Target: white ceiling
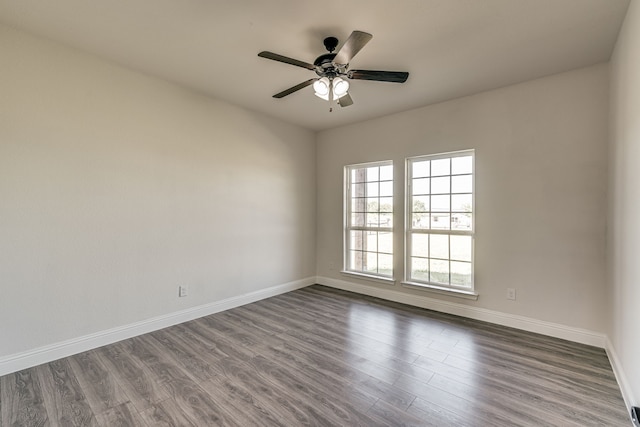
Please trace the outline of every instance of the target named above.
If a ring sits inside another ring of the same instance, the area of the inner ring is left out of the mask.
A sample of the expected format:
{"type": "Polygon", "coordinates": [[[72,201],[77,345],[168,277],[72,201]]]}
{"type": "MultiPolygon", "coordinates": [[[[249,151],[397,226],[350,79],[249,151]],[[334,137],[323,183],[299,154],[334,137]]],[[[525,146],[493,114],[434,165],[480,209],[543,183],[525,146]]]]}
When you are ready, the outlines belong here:
{"type": "Polygon", "coordinates": [[[0,0],[0,22],[25,30],[112,60],[127,67],[172,81],[223,100],[315,130],[320,130],[394,113],[608,60],[630,0],[400,0],[395,2],[370,0],[0,0]],[[266,50],[307,62],[326,52],[321,41],[328,36],[338,37],[342,43],[354,29],[373,33],[373,40],[351,61],[351,68],[411,72],[406,84],[352,80],[350,92],[355,104],[329,112],[328,103],[314,96],[310,87],[281,99],[274,99],[271,95],[315,76],[312,71],[258,57],[256,53],[266,50]]]}

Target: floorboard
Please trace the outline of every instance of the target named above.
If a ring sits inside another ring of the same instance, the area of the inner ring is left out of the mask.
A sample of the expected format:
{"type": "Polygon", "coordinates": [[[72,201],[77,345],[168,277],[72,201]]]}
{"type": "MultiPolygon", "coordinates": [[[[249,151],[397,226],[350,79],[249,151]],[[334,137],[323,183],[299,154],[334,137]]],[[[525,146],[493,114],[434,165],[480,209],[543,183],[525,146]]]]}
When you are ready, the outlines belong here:
{"type": "Polygon", "coordinates": [[[0,426],[335,426],[630,426],[630,421],[607,356],[601,349],[315,285],[25,370],[0,377],[0,426]]]}

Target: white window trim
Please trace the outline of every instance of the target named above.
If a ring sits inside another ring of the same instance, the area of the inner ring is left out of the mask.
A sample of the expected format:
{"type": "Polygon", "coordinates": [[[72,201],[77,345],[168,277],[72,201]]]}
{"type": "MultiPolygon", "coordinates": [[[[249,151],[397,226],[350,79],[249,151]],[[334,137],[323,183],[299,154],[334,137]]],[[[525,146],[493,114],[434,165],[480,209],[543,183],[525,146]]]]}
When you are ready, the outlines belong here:
{"type": "Polygon", "coordinates": [[[475,161],[475,149],[469,149],[451,152],[409,157],[405,159],[405,218],[404,241],[404,279],[401,283],[404,287],[465,298],[477,300],[478,296],[475,287],[475,218],[476,214],[475,205],[475,184],[476,180],[475,161]],[[436,160],[446,158],[459,157],[472,155],[472,207],[471,231],[453,230],[413,229],[411,225],[413,208],[410,202],[413,200],[412,189],[411,163],[423,159],[436,160]],[[414,280],[411,277],[411,233],[455,235],[470,235],[472,239],[471,258],[471,287],[414,280]]]}
{"type": "Polygon", "coordinates": [[[393,277],[373,275],[354,271],[342,270],[341,269],[340,273],[346,275],[354,277],[365,280],[373,281],[387,285],[395,285],[396,281],[393,277]]]}
{"type": "MultiPolygon", "coordinates": [[[[392,272],[390,276],[364,272],[349,269],[349,235],[350,231],[355,230],[382,232],[389,232],[393,237],[395,225],[390,227],[386,227],[350,226],[350,215],[352,211],[351,202],[351,182],[350,171],[354,169],[371,167],[390,166],[394,166],[392,159],[391,160],[378,161],[346,165],[344,169],[343,181],[344,189],[343,236],[343,267],[341,273],[355,276],[388,284],[390,283],[395,284],[395,268],[392,267],[392,272]]],[[[394,261],[393,265],[395,265],[395,255],[393,252],[394,261]]],[[[394,199],[396,195],[392,193],[394,199]]]]}
{"type": "Polygon", "coordinates": [[[476,291],[472,291],[465,289],[452,288],[429,284],[423,283],[411,282],[405,281],[400,282],[404,288],[415,289],[432,293],[451,296],[461,298],[473,300],[478,300],[479,295],[476,291]]]}

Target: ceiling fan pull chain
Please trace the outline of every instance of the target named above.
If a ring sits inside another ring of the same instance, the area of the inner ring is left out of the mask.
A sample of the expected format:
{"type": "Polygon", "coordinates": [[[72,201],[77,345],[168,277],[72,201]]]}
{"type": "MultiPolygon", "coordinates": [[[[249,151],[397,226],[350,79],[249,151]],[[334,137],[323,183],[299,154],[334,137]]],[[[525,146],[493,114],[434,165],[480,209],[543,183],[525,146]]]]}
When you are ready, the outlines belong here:
{"type": "Polygon", "coordinates": [[[333,78],[330,78],[329,89],[329,103],[330,109],[329,107],[329,112],[333,112],[333,103],[334,99],[333,88],[333,78]]]}

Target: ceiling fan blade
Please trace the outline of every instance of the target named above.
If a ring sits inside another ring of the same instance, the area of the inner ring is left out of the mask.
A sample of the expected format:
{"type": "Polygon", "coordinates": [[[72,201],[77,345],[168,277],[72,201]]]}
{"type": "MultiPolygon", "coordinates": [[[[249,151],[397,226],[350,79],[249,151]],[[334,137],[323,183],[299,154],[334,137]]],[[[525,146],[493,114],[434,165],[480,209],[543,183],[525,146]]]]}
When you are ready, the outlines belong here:
{"type": "Polygon", "coordinates": [[[272,96],[275,98],[281,98],[313,84],[317,79],[313,78],[306,81],[292,87],[283,91],[272,96]]]}
{"type": "Polygon", "coordinates": [[[367,70],[352,70],[347,73],[347,77],[351,79],[356,79],[369,80],[391,82],[400,83],[404,83],[407,79],[410,73],[406,72],[387,71],[367,70]]]}
{"type": "Polygon", "coordinates": [[[345,107],[349,106],[353,104],[353,101],[349,93],[338,99],[338,103],[341,107],[345,107]]]}
{"type": "Polygon", "coordinates": [[[336,55],[333,62],[337,64],[348,64],[355,55],[374,37],[368,33],[356,30],[352,32],[349,37],[336,55]]]}
{"type": "Polygon", "coordinates": [[[305,62],[294,59],[274,53],[267,51],[263,51],[258,54],[259,57],[261,57],[281,62],[293,65],[311,70],[315,70],[316,69],[315,65],[305,62]]]}

